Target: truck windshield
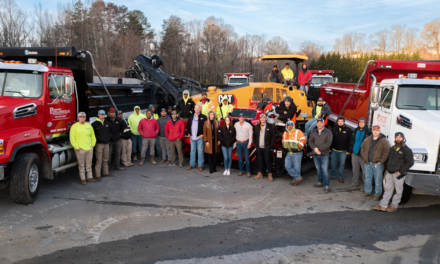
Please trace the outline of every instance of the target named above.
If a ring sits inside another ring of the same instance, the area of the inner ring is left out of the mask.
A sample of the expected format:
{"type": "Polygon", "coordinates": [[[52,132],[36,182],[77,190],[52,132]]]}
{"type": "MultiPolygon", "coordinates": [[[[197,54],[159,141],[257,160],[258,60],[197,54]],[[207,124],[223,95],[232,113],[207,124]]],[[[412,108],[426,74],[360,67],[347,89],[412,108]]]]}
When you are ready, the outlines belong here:
{"type": "Polygon", "coordinates": [[[8,71],[4,72],[0,72],[0,96],[16,97],[33,98],[37,98],[41,97],[42,93],[42,89],[43,83],[42,74],[38,72],[20,71],[8,71]]]}
{"type": "Polygon", "coordinates": [[[327,82],[331,82],[333,81],[331,77],[312,77],[312,83],[316,86],[320,86],[322,84],[326,84],[327,82]]]}
{"type": "Polygon", "coordinates": [[[398,92],[396,106],[400,109],[423,110],[439,110],[440,104],[440,87],[434,86],[400,86],[398,92]]]}
{"type": "Polygon", "coordinates": [[[248,82],[247,78],[230,78],[229,81],[229,83],[237,83],[235,84],[242,83],[248,83],[248,82]]]}

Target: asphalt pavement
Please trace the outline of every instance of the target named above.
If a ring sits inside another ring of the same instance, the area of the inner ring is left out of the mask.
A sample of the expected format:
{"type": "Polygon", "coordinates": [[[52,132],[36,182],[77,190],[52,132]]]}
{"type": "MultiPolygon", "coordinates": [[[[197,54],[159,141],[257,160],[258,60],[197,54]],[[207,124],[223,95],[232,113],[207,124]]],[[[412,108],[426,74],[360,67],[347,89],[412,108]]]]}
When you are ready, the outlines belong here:
{"type": "Polygon", "coordinates": [[[323,188],[312,187],[317,180],[316,170],[307,173],[300,185],[292,187],[290,177],[277,177],[274,182],[253,179],[245,176],[237,176],[238,170],[233,169],[230,176],[222,175],[223,170],[219,165],[217,173],[211,174],[207,171],[189,170],[160,163],[153,165],[148,162],[142,167],[136,161],[134,166],[116,173],[114,178],[105,178],[99,183],[80,184],[77,169],[71,169],[57,176],[55,180],[42,182],[39,196],[35,203],[27,206],[12,203],[7,189],[0,190],[0,263],[250,263],[440,263],[440,196],[413,195],[408,203],[402,206],[394,213],[372,211],[370,207],[378,203],[371,198],[363,198],[359,190],[347,188],[352,175],[348,167],[345,171],[345,183],[331,181],[331,193],[325,195],[323,188]]]}

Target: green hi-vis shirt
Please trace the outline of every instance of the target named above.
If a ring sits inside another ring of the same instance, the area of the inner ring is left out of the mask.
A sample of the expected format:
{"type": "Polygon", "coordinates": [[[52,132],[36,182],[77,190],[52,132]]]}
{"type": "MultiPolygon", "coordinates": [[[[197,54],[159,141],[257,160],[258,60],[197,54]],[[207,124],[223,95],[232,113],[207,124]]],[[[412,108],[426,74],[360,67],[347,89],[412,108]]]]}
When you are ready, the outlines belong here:
{"type": "Polygon", "coordinates": [[[81,149],[87,151],[94,147],[96,143],[96,139],[94,131],[92,126],[88,123],[83,124],[83,125],[78,122],[72,126],[72,127],[70,131],[70,141],[75,150],[81,149]]]}

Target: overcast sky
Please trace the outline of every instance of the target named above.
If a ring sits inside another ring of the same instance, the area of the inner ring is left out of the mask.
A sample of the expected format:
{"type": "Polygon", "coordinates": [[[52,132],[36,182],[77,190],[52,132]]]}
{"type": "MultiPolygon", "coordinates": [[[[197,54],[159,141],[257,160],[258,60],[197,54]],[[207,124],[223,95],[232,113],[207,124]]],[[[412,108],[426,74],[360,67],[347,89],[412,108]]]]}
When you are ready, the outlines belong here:
{"type": "MultiPolygon", "coordinates": [[[[226,23],[231,24],[239,35],[250,34],[266,35],[268,39],[277,35],[282,37],[289,43],[291,50],[298,50],[299,46],[303,41],[310,40],[324,46],[326,51],[331,51],[335,39],[350,31],[355,31],[369,35],[375,32],[398,24],[421,29],[427,23],[440,17],[440,0],[349,0],[345,1],[339,0],[324,1],[310,0],[285,0],[281,1],[255,0],[155,0],[113,0],[112,2],[118,5],[125,5],[131,10],[137,9],[144,12],[155,31],[159,32],[164,19],[168,18],[172,15],[177,15],[185,21],[196,19],[205,19],[210,16],[214,16],[218,18],[223,18],[226,23]]],[[[39,0],[44,8],[52,9],[56,8],[56,3],[68,3],[72,0],[39,0]]],[[[30,8],[38,1],[32,0],[16,0],[19,5],[30,8]]]]}

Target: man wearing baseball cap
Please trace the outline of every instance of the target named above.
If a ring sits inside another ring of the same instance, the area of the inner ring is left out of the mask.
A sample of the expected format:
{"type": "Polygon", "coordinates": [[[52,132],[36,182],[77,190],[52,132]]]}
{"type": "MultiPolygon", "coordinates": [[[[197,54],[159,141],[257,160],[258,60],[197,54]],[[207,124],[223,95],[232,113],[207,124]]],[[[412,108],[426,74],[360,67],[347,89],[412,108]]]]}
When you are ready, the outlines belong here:
{"type": "Polygon", "coordinates": [[[239,170],[238,177],[244,174],[243,169],[244,171],[244,166],[243,157],[244,157],[246,164],[247,177],[251,177],[251,169],[249,155],[249,149],[251,148],[253,135],[253,130],[252,125],[245,121],[244,114],[239,112],[239,122],[235,123],[234,127],[236,131],[236,152],[239,158],[239,170]]]}
{"type": "Polygon", "coordinates": [[[159,141],[161,149],[162,154],[162,158],[161,163],[171,163],[169,140],[167,138],[165,133],[165,129],[167,122],[172,119],[167,115],[167,112],[165,108],[161,108],[160,116],[157,120],[157,121],[159,125],[159,141]]]}
{"type": "Polygon", "coordinates": [[[109,159],[108,163],[110,168],[110,163],[113,157],[114,169],[119,170],[121,171],[125,168],[120,167],[122,143],[120,140],[122,134],[124,130],[123,122],[116,116],[116,109],[113,107],[111,107],[105,120],[111,125],[111,136],[109,144],[109,159]]]}
{"type": "Polygon", "coordinates": [[[253,141],[256,148],[257,155],[259,167],[259,171],[257,175],[253,179],[262,179],[267,170],[268,174],[268,178],[271,183],[273,180],[272,170],[271,153],[271,147],[275,144],[276,134],[275,128],[270,124],[267,123],[267,117],[264,113],[260,115],[260,122],[254,126],[253,133],[253,141]]]}
{"type": "Polygon", "coordinates": [[[316,122],[317,129],[312,130],[310,135],[309,142],[310,148],[314,151],[313,158],[318,175],[318,182],[313,186],[318,187],[325,187],[324,192],[326,193],[330,192],[329,184],[330,184],[328,168],[329,161],[330,149],[333,139],[333,134],[329,129],[325,128],[324,119],[318,118],[316,122]]]}
{"type": "Polygon", "coordinates": [[[214,112],[215,110],[215,106],[213,102],[209,99],[207,97],[207,93],[208,92],[204,91],[202,93],[202,98],[197,104],[201,106],[201,113],[206,116],[208,116],[209,112],[212,111],[214,112]]]}
{"type": "Polygon", "coordinates": [[[292,121],[288,121],[286,125],[286,131],[283,133],[282,140],[283,147],[288,153],[285,159],[285,167],[290,176],[293,177],[292,185],[295,186],[299,184],[303,180],[301,176],[301,165],[303,154],[303,149],[306,143],[306,139],[302,131],[298,129],[295,129],[295,125],[292,121]]]}
{"type": "Polygon", "coordinates": [[[382,194],[382,185],[384,166],[385,162],[387,161],[389,156],[390,148],[388,141],[385,135],[381,133],[381,129],[379,125],[375,125],[372,129],[372,135],[365,139],[361,146],[361,155],[364,160],[365,164],[365,185],[364,192],[361,197],[368,197],[372,196],[372,181],[374,175],[375,185],[375,191],[374,200],[379,201],[382,194]]]}
{"type": "Polygon", "coordinates": [[[93,128],[90,124],[85,122],[86,120],[86,115],[83,111],[78,114],[78,122],[74,124],[71,128],[70,133],[70,141],[75,150],[75,152],[77,159],[81,184],[86,185],[85,171],[87,171],[87,181],[91,182],[95,182],[97,181],[93,178],[92,171],[93,148],[96,143],[96,139],[95,134],[93,128]]]}
{"type": "Polygon", "coordinates": [[[401,199],[404,187],[405,176],[409,170],[414,164],[414,159],[412,150],[407,146],[404,134],[401,132],[396,132],[395,135],[395,145],[391,147],[387,167],[387,173],[385,181],[386,185],[385,188],[385,192],[381,201],[379,205],[373,206],[372,205],[372,209],[381,211],[394,212],[396,211],[401,199]],[[393,196],[394,190],[396,191],[393,196]],[[391,202],[390,206],[387,205],[391,202]]]}
{"type": "Polygon", "coordinates": [[[190,97],[190,94],[188,90],[184,90],[183,93],[183,98],[177,103],[176,110],[179,116],[182,121],[188,121],[188,119],[194,112],[195,103],[194,102],[190,97]]]}
{"type": "Polygon", "coordinates": [[[95,149],[95,156],[96,160],[95,169],[95,174],[97,181],[101,181],[101,177],[112,177],[113,175],[109,173],[108,163],[109,157],[109,143],[111,139],[111,124],[105,120],[105,110],[98,110],[98,118],[92,124],[95,134],[97,142],[95,149]]]}
{"type": "Polygon", "coordinates": [[[312,130],[316,127],[317,120],[320,118],[324,119],[331,114],[331,110],[328,104],[320,97],[318,100],[317,104],[313,107],[312,112],[312,119],[309,120],[305,125],[305,134],[308,135],[310,134],[312,130]]]}

